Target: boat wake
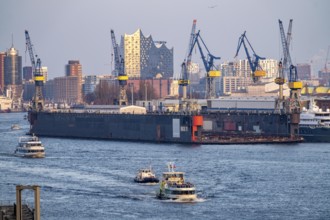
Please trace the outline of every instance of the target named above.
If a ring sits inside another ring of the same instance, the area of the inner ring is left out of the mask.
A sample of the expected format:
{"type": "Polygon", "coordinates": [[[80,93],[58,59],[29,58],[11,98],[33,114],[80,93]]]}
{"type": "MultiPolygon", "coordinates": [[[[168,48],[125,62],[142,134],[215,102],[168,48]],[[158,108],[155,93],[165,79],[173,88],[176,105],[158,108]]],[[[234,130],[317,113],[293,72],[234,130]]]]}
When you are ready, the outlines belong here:
{"type": "Polygon", "coordinates": [[[158,184],[160,183],[139,183],[139,185],[150,186],[160,185],[158,184]]]}
{"type": "Polygon", "coordinates": [[[195,199],[190,200],[184,199],[178,199],[172,200],[174,199],[161,200],[162,202],[177,203],[201,203],[207,201],[206,199],[202,198],[197,198],[195,199]]]}

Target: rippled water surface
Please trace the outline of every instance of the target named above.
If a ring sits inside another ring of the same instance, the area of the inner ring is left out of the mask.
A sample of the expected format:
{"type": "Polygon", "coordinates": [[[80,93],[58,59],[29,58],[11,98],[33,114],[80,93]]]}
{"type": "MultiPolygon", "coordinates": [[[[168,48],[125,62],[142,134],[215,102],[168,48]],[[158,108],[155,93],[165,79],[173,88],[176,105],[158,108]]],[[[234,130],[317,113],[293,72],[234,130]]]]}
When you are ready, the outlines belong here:
{"type": "MultiPolygon", "coordinates": [[[[196,146],[172,144],[120,142],[93,140],[50,138],[40,137],[46,148],[46,159],[30,159],[14,157],[13,153],[19,138],[27,132],[29,127],[28,122],[23,119],[24,113],[0,114],[0,203],[13,203],[15,199],[15,186],[19,184],[28,185],[36,184],[41,186],[41,219],[185,219],[330,219],[330,144],[312,144],[306,143],[286,145],[265,144],[255,145],[206,145],[196,146]],[[186,180],[195,184],[200,199],[195,203],[181,203],[156,200],[155,195],[158,185],[142,185],[132,182],[139,168],[152,166],[158,176],[167,169],[165,164],[170,161],[175,161],[177,170],[186,172],[186,180]],[[22,129],[13,131],[10,128],[12,124],[19,124],[22,129]]],[[[33,194],[29,191],[23,191],[24,200],[33,206],[33,194]]]]}

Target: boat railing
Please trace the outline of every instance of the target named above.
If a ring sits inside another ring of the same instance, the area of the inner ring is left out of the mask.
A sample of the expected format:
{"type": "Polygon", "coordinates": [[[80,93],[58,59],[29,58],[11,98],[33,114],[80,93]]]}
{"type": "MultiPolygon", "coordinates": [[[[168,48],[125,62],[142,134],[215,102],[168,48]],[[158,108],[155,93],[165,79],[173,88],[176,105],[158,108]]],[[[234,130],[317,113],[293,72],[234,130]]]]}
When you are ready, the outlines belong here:
{"type": "Polygon", "coordinates": [[[194,187],[194,184],[190,183],[191,182],[182,183],[172,182],[174,183],[169,182],[168,184],[170,187],[181,188],[190,188],[194,187]]]}
{"type": "Polygon", "coordinates": [[[33,135],[32,137],[20,137],[19,140],[20,143],[25,142],[38,142],[39,140],[39,138],[38,137],[33,135]]]}

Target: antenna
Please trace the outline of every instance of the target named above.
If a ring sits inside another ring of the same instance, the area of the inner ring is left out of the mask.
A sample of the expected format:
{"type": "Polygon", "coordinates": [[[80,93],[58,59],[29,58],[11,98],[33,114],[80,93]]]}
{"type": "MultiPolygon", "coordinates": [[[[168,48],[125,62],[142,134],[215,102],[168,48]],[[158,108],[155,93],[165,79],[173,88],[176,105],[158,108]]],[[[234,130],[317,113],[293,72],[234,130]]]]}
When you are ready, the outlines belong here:
{"type": "Polygon", "coordinates": [[[329,55],[330,46],[329,44],[328,48],[325,62],[324,71],[327,72],[328,72],[327,66],[329,55]]]}

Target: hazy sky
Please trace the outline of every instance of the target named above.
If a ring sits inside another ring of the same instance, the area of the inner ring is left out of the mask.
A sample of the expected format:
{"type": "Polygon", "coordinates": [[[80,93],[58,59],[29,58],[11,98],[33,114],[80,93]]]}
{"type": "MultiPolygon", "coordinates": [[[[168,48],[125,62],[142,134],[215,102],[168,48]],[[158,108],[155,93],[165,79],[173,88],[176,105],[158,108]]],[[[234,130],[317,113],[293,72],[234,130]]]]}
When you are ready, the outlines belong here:
{"type": "MultiPolygon", "coordinates": [[[[110,62],[112,51],[110,33],[110,28],[114,29],[118,41],[123,33],[132,34],[140,27],[145,36],[152,34],[153,39],[166,41],[169,48],[174,47],[174,70],[178,72],[186,53],[193,19],[197,19],[197,30],[201,30],[201,34],[212,54],[222,57],[218,63],[234,59],[239,36],[246,30],[247,36],[258,55],[268,58],[281,59],[281,48],[278,19],[282,19],[286,33],[290,17],[293,19],[293,35],[291,56],[294,63],[312,62],[320,67],[324,66],[327,48],[330,43],[330,0],[178,0],[123,0],[119,1],[109,0],[96,0],[92,1],[80,0],[30,0],[26,1],[16,0],[1,0],[0,5],[0,51],[4,51],[11,47],[12,35],[14,36],[14,45],[19,51],[23,58],[23,66],[30,65],[29,55],[25,51],[25,40],[24,29],[28,30],[36,52],[42,60],[42,64],[48,67],[49,78],[64,76],[64,67],[68,60],[77,59],[81,61],[84,75],[95,74],[109,74],[111,70],[110,62]]],[[[193,61],[200,61],[199,53],[193,53],[193,61]]],[[[245,55],[242,47],[239,58],[244,59],[245,55]]]]}

